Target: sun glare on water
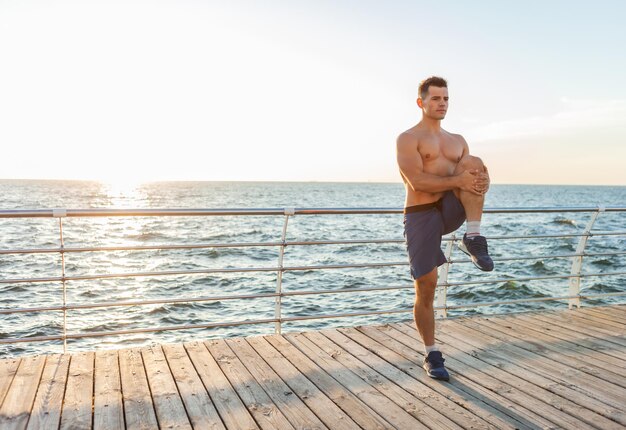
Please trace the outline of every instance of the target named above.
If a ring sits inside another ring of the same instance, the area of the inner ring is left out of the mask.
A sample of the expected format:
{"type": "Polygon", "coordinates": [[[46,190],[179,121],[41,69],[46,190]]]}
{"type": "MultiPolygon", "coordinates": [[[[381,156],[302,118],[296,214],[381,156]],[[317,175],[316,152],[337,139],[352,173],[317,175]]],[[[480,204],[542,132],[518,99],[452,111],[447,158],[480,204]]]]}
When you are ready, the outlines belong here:
{"type": "Polygon", "coordinates": [[[106,194],[110,200],[111,207],[136,207],[141,204],[143,197],[143,193],[141,190],[142,185],[149,181],[142,180],[135,177],[112,177],[100,180],[104,194],[106,194]]]}

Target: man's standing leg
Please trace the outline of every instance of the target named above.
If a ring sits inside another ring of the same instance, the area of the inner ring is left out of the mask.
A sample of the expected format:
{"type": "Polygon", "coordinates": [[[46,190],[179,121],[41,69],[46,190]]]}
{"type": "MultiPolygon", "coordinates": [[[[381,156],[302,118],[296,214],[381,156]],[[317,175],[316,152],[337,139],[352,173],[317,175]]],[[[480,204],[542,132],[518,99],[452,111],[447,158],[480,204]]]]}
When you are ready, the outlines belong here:
{"type": "Polygon", "coordinates": [[[415,301],[413,310],[415,323],[425,347],[425,357],[423,366],[429,376],[436,379],[449,380],[449,376],[444,366],[444,360],[441,353],[435,343],[434,299],[438,276],[437,271],[437,266],[432,271],[414,281],[415,291],[415,301]]]}

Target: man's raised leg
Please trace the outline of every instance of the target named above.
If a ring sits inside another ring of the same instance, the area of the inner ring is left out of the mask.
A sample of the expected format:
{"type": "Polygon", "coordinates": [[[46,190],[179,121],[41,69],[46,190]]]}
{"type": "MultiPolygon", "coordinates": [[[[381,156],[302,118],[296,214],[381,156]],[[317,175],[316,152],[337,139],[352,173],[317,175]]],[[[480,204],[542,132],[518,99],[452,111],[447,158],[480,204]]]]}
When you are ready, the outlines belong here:
{"type": "Polygon", "coordinates": [[[441,353],[435,345],[434,299],[437,281],[437,268],[435,267],[432,271],[414,281],[415,291],[415,300],[413,312],[416,326],[424,343],[426,354],[423,366],[429,376],[436,379],[449,380],[449,376],[444,366],[444,360],[441,353]]]}
{"type": "MultiPolygon", "coordinates": [[[[469,255],[475,266],[484,271],[491,271],[494,267],[493,261],[488,253],[488,248],[486,238],[480,234],[480,226],[483,210],[485,190],[479,184],[478,193],[473,193],[469,191],[460,190],[456,190],[455,193],[461,202],[465,210],[467,221],[467,230],[459,247],[464,252],[469,255]]],[[[467,170],[474,171],[481,173],[487,173],[486,169],[481,159],[473,156],[467,155],[460,160],[455,169],[455,175],[467,170]]],[[[478,173],[477,180],[480,181],[478,173]]]]}

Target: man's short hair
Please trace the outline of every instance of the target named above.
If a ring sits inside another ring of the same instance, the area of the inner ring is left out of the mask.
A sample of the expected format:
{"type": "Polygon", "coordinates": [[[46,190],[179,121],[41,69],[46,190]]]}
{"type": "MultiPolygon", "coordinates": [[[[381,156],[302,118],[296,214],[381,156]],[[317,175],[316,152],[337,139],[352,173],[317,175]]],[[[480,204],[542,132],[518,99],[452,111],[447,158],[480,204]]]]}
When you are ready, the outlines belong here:
{"type": "Polygon", "coordinates": [[[447,81],[440,77],[435,76],[431,76],[420,83],[418,91],[419,97],[423,99],[426,98],[430,86],[440,87],[447,88],[447,81]]]}

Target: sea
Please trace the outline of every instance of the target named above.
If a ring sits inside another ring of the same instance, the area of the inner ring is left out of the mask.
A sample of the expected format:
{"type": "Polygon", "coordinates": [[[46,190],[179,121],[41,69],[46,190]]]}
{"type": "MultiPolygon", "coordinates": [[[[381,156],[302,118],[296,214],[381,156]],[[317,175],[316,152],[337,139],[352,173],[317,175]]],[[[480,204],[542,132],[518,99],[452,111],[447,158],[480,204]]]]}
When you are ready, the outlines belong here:
{"type": "MultiPolygon", "coordinates": [[[[65,317],[68,334],[221,323],[219,327],[139,333],[67,340],[67,351],[132,347],[222,337],[274,334],[275,323],[237,325],[233,323],[274,318],[277,306],[275,297],[228,299],[223,297],[270,294],[276,292],[278,271],[236,271],[240,269],[279,267],[279,246],[231,247],[209,246],[220,244],[280,242],[285,219],[282,215],[247,216],[161,217],[70,217],[62,219],[63,245],[70,248],[207,244],[202,249],[98,251],[67,253],[0,253],[0,340],[62,335],[65,317]],[[114,277],[66,281],[65,288],[61,282],[22,282],[18,280],[61,276],[64,262],[66,277],[172,271],[234,270],[228,272],[114,277]],[[58,310],[5,313],[17,309],[63,306],[64,293],[67,305],[106,305],[118,302],[174,299],[178,302],[127,306],[103,306],[91,309],[58,310]],[[222,297],[214,300],[184,302],[204,297],[222,297]]],[[[383,243],[355,244],[294,245],[285,247],[282,266],[301,270],[286,270],[281,278],[283,293],[316,292],[321,294],[286,295],[281,300],[282,318],[309,317],[381,311],[395,312],[390,314],[283,321],[282,332],[393,322],[410,319],[414,296],[403,237],[403,214],[298,215],[288,218],[286,241],[389,240],[383,243]],[[398,263],[389,267],[327,268],[315,269],[302,266],[335,266],[376,263],[398,263]],[[355,292],[351,289],[392,288],[379,291],[355,292]]],[[[79,181],[0,180],[0,210],[29,209],[95,209],[340,208],[402,208],[405,191],[401,183],[191,182],[109,183],[79,181]]],[[[569,274],[580,237],[592,217],[592,212],[552,212],[548,213],[485,213],[481,232],[489,238],[490,252],[497,264],[494,272],[479,272],[455,246],[452,251],[447,291],[448,317],[566,308],[567,300],[544,301],[471,307],[478,303],[567,296],[570,279],[555,277],[569,274]],[[522,239],[518,236],[563,234],[567,237],[522,239]]],[[[597,255],[583,257],[582,274],[594,275],[581,278],[582,294],[626,293],[626,212],[600,212],[584,252],[597,255]]],[[[626,186],[554,186],[493,184],[486,198],[486,208],[626,207],[626,186]]],[[[0,218],[0,251],[60,248],[59,218],[0,218]]],[[[45,353],[63,353],[63,342],[55,340],[0,344],[0,357],[45,353]]],[[[583,300],[584,307],[626,302],[626,295],[583,300]]],[[[462,236],[464,226],[456,234],[462,236]]]]}

